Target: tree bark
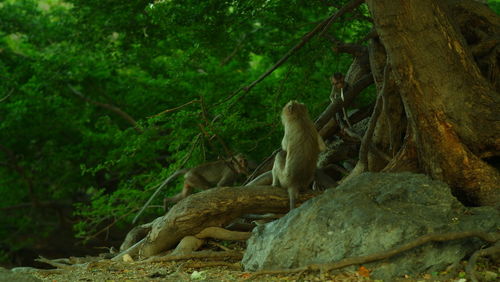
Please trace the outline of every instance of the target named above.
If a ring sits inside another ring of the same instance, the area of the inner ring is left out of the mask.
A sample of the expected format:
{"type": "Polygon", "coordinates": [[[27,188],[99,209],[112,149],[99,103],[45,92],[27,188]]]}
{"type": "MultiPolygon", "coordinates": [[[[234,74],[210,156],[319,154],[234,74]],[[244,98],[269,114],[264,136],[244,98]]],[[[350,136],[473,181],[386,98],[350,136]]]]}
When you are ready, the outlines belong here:
{"type": "Polygon", "coordinates": [[[500,197],[499,189],[500,177],[499,171],[480,158],[500,155],[499,120],[500,98],[490,82],[483,77],[463,36],[456,27],[450,15],[449,7],[441,1],[423,0],[394,1],[390,0],[367,0],[380,39],[385,48],[392,71],[393,78],[399,90],[408,122],[409,130],[414,133],[418,165],[431,177],[445,181],[453,188],[456,195],[468,203],[482,205],[496,205],[500,197]]]}
{"type": "MultiPolygon", "coordinates": [[[[144,239],[136,245],[130,255],[138,254],[142,257],[149,257],[174,247],[186,236],[194,236],[209,227],[224,227],[234,220],[245,214],[285,213],[289,211],[288,193],[280,187],[262,186],[247,186],[243,187],[222,187],[209,189],[205,191],[191,195],[178,203],[164,216],[156,219],[151,223],[151,229],[144,239]]],[[[318,192],[312,192],[300,194],[298,201],[300,203],[318,194],[318,192]]],[[[129,246],[136,242],[129,242],[129,246]]],[[[124,252],[119,255],[123,256],[124,252]]]]}

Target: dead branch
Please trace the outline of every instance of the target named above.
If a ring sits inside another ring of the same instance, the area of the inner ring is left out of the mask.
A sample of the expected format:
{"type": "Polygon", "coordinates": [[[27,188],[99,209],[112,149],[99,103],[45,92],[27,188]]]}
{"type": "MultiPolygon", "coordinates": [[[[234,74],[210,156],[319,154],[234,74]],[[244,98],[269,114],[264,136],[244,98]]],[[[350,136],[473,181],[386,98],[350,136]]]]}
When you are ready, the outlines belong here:
{"type": "Polygon", "coordinates": [[[222,261],[217,261],[201,262],[197,261],[199,262],[193,262],[184,264],[182,268],[202,268],[209,267],[224,266],[234,270],[241,270],[241,263],[239,262],[233,263],[222,261]]]}
{"type": "Polygon", "coordinates": [[[202,251],[193,253],[181,255],[169,255],[157,257],[152,257],[144,261],[138,262],[136,263],[151,262],[156,262],[177,261],[181,260],[200,259],[229,259],[236,260],[240,261],[243,257],[243,253],[236,251],[228,251],[230,252],[224,251],[219,252],[209,251],[202,251]]]}
{"type": "Polygon", "coordinates": [[[211,238],[223,240],[235,240],[242,241],[246,240],[251,237],[251,232],[243,232],[226,230],[226,229],[218,227],[208,227],[203,230],[199,233],[194,236],[200,239],[211,238]]]}
{"type": "Polygon", "coordinates": [[[166,113],[172,112],[180,109],[191,104],[195,103],[199,103],[201,101],[196,99],[191,101],[190,101],[183,104],[179,106],[169,109],[163,111],[159,113],[149,117],[147,118],[151,118],[156,117],[162,115],[166,113]]]}
{"type": "Polygon", "coordinates": [[[210,241],[209,244],[218,248],[222,249],[224,251],[234,251],[232,250],[231,249],[226,247],[221,244],[218,243],[214,241],[210,241]]]}
{"type": "Polygon", "coordinates": [[[494,233],[490,233],[475,231],[465,231],[463,232],[452,232],[440,234],[430,234],[424,235],[410,242],[398,247],[393,248],[389,250],[364,256],[347,258],[336,262],[317,264],[312,264],[302,267],[286,270],[265,270],[254,273],[255,276],[259,275],[274,274],[284,274],[297,273],[305,271],[318,271],[325,272],[353,265],[364,264],[390,258],[396,255],[427,243],[432,242],[442,242],[467,238],[472,237],[477,237],[487,242],[492,243],[498,242],[500,238],[500,233],[496,232],[494,233]]]}
{"type": "MultiPolygon", "coordinates": [[[[197,234],[207,227],[216,227],[225,226],[244,214],[253,213],[284,213],[288,211],[288,196],[285,190],[279,187],[263,186],[247,186],[243,187],[223,187],[213,188],[190,196],[174,205],[167,214],[154,220],[151,230],[148,235],[137,244],[112,259],[117,260],[126,253],[133,256],[138,254],[144,257],[149,257],[165,250],[171,249],[184,237],[197,234]]],[[[304,201],[320,193],[311,191],[307,193],[301,193],[299,203],[304,201]]]]}
{"type": "Polygon", "coordinates": [[[161,190],[164,187],[171,182],[177,177],[182,174],[186,173],[189,170],[185,169],[179,169],[173,173],[159,185],[155,192],[154,192],[136,215],[133,220],[132,223],[134,224],[142,213],[148,207],[151,202],[157,195],[161,190]]]}
{"type": "Polygon", "coordinates": [[[98,106],[113,112],[119,116],[127,122],[139,133],[143,132],[142,131],[135,120],[127,113],[122,110],[118,107],[113,105],[99,102],[93,100],[87,97],[77,90],[72,86],[69,84],[67,84],[68,88],[77,96],[83,100],[94,105],[98,106]]]}
{"type": "Polygon", "coordinates": [[[330,39],[336,44],[331,47],[334,52],[337,53],[347,53],[352,55],[356,57],[360,57],[364,55],[368,52],[368,48],[365,46],[349,43],[340,43],[338,40],[330,39]]]}
{"type": "Polygon", "coordinates": [[[58,262],[56,258],[56,260],[51,260],[41,256],[38,257],[40,258],[35,259],[35,261],[45,263],[50,265],[59,269],[72,269],[73,267],[73,265],[69,265],[65,263],[58,262]]]}
{"type": "MultiPolygon", "coordinates": [[[[137,220],[139,217],[150,204],[152,201],[157,195],[161,190],[164,187],[174,179],[180,174],[187,172],[187,170],[185,169],[180,169],[176,171],[171,175],[161,184],[158,187],[148,200],[143,206],[134,218],[132,222],[134,224],[137,220]]],[[[180,167],[184,167],[187,162],[191,156],[194,149],[201,137],[201,134],[198,134],[194,140],[194,141],[191,146],[189,151],[184,157],[179,166],[180,167]]]]}
{"type": "Polygon", "coordinates": [[[171,255],[178,255],[191,253],[199,249],[205,242],[207,238],[211,238],[223,240],[247,240],[251,236],[251,232],[247,232],[231,231],[218,227],[209,227],[194,236],[187,236],[182,239],[174,250],[171,255]]]}
{"type": "Polygon", "coordinates": [[[352,11],[364,2],[364,0],[353,0],[346,4],[340,9],[332,16],[328,19],[322,30],[320,34],[321,35],[325,34],[328,29],[333,22],[346,13],[352,11]]]}
{"type": "Polygon", "coordinates": [[[275,156],[280,150],[281,152],[281,148],[277,149],[268,157],[260,164],[257,167],[252,173],[246,180],[242,185],[245,186],[249,185],[254,180],[257,178],[257,175],[262,175],[263,172],[260,171],[263,167],[267,165],[275,156]]]}

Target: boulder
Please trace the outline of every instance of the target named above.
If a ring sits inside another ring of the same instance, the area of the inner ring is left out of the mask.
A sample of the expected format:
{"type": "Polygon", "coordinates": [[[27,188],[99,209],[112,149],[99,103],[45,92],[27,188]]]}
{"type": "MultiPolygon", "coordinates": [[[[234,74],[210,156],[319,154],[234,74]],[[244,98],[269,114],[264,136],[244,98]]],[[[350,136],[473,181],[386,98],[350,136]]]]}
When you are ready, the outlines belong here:
{"type": "MultiPolygon", "coordinates": [[[[409,173],[365,173],[308,201],[279,220],[256,227],[250,239],[242,262],[246,271],[251,271],[294,268],[316,263],[326,263],[338,261],[345,258],[368,255],[390,249],[411,241],[425,234],[464,231],[480,231],[491,232],[496,231],[500,218],[500,211],[493,207],[466,208],[451,194],[450,189],[445,183],[433,180],[424,175],[409,173]]],[[[372,278],[385,280],[403,276],[444,270],[448,266],[459,261],[485,243],[476,237],[467,239],[436,243],[429,243],[380,262],[363,265],[370,270],[372,278]]]]}

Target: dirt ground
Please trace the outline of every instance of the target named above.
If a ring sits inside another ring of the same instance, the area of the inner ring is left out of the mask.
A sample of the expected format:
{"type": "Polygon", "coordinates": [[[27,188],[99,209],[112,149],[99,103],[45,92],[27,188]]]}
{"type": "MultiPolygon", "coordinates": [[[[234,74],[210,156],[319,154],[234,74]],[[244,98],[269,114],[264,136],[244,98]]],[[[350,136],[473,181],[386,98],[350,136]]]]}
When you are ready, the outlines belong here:
{"type": "MultiPolygon", "coordinates": [[[[71,258],[60,260],[48,260],[44,263],[57,267],[52,269],[34,271],[30,269],[23,271],[43,281],[57,282],[76,281],[174,281],[344,281],[348,282],[355,281],[378,281],[370,278],[370,270],[362,266],[353,266],[326,273],[321,273],[317,271],[307,271],[303,273],[263,275],[243,271],[240,261],[246,246],[244,242],[229,242],[211,241],[205,248],[204,252],[218,256],[207,256],[211,258],[193,259],[190,254],[181,259],[173,260],[165,260],[166,256],[156,258],[151,261],[114,261],[97,257],[71,258]],[[236,255],[231,257],[224,254],[221,259],[221,251],[226,251],[236,255]]],[[[463,282],[470,281],[466,275],[465,268],[467,261],[462,261],[459,265],[440,273],[426,273],[416,276],[397,277],[392,281],[444,281],[463,282]]],[[[489,259],[480,258],[477,263],[477,276],[480,281],[497,281],[500,271],[500,264],[489,259]]],[[[200,255],[204,251],[196,253],[200,255]]]]}
{"type": "MultiPolygon", "coordinates": [[[[211,266],[199,268],[203,265],[207,265],[207,262],[192,260],[181,262],[126,263],[122,262],[114,262],[108,260],[98,262],[90,263],[86,266],[74,267],[67,269],[34,273],[35,276],[43,281],[49,281],[53,282],[60,281],[194,281],[198,280],[203,281],[374,281],[357,273],[338,274],[336,275],[313,273],[307,273],[292,275],[272,275],[256,276],[250,273],[241,271],[238,266],[211,266]]],[[[216,265],[217,261],[210,264],[216,265]]]]}
{"type": "MultiPolygon", "coordinates": [[[[238,261],[234,262],[228,261],[211,261],[194,259],[180,261],[140,262],[116,262],[109,260],[101,260],[63,267],[58,269],[38,271],[30,274],[42,280],[54,282],[63,281],[189,281],[309,281],[382,281],[369,278],[369,270],[363,267],[353,267],[349,270],[342,270],[329,273],[310,272],[282,275],[260,275],[242,271],[241,266],[238,261]]],[[[423,274],[413,277],[409,276],[396,278],[392,281],[445,281],[462,282],[469,281],[464,271],[467,262],[463,261],[455,270],[441,273],[423,274]]],[[[498,281],[499,265],[492,264],[489,260],[484,259],[478,263],[478,269],[477,274],[479,281],[498,281]]]]}

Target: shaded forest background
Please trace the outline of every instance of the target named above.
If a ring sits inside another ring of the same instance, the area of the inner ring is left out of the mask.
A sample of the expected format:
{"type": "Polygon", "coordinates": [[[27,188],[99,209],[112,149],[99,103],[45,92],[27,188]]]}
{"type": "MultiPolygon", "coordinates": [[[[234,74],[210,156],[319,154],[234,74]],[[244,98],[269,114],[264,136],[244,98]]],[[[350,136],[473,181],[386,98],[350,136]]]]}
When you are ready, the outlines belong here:
{"type": "MultiPolygon", "coordinates": [[[[282,135],[279,113],[286,101],[296,99],[307,104],[312,117],[316,117],[329,103],[330,87],[329,77],[335,72],[346,73],[353,57],[332,51],[332,42],[358,43],[373,28],[365,5],[334,23],[326,33],[311,40],[282,66],[249,91],[240,91],[272,66],[310,30],[348,1],[172,1],[24,0],[8,0],[0,2],[0,190],[3,196],[0,200],[0,265],[27,265],[27,258],[54,252],[61,255],[61,246],[74,245],[74,249],[65,249],[68,255],[101,250],[87,249],[83,243],[105,246],[121,242],[134,217],[159,184],[175,170],[241,152],[258,163],[279,146],[282,135]]],[[[141,219],[146,222],[164,213],[161,204],[162,197],[175,194],[180,188],[180,182],[166,188],[141,219]]],[[[375,101],[373,85],[357,97],[356,108],[375,101]]],[[[500,3],[490,1],[489,6],[499,14],[500,3]]]]}

